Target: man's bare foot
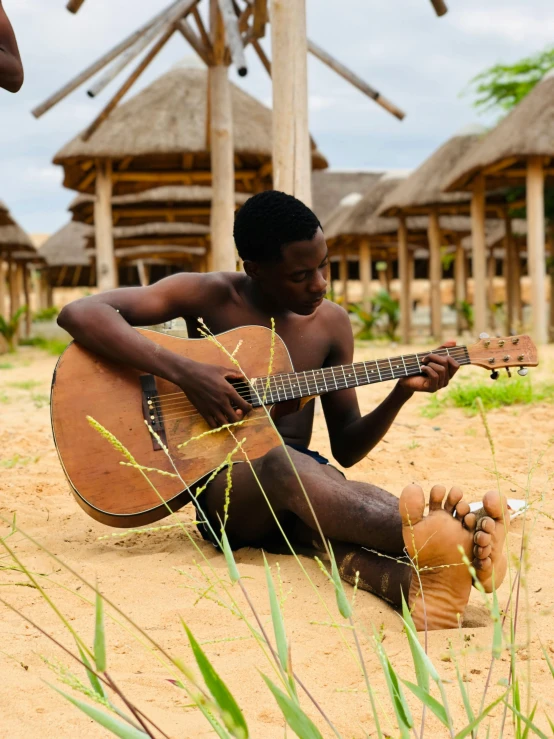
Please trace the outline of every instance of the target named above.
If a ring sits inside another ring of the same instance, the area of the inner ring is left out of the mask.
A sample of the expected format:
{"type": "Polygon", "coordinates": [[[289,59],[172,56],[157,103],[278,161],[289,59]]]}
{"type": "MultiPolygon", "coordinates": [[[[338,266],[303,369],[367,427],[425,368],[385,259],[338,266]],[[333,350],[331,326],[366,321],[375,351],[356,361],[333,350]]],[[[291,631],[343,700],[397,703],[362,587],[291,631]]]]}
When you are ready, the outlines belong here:
{"type": "Polygon", "coordinates": [[[443,508],[443,501],[446,491],[444,486],[436,485],[431,489],[428,516],[424,517],[425,499],[422,488],[412,483],[404,489],[400,498],[400,510],[403,526],[403,536],[406,550],[419,569],[419,579],[415,571],[412,575],[409,596],[414,622],[418,630],[452,628],[456,627],[468,601],[472,584],[472,579],[459,551],[460,546],[469,559],[473,557],[474,535],[462,525],[462,519],[469,514],[469,505],[463,500],[461,488],[453,487],[449,493],[443,508]]]}
{"type": "Polygon", "coordinates": [[[483,508],[476,512],[467,514],[464,518],[464,526],[473,533],[474,542],[472,563],[476,571],[477,577],[487,593],[493,592],[493,573],[494,572],[494,586],[498,588],[504,579],[507,568],[507,560],[504,548],[505,539],[509,524],[509,517],[505,498],[501,499],[500,494],[495,491],[490,491],[483,497],[483,508]]]}

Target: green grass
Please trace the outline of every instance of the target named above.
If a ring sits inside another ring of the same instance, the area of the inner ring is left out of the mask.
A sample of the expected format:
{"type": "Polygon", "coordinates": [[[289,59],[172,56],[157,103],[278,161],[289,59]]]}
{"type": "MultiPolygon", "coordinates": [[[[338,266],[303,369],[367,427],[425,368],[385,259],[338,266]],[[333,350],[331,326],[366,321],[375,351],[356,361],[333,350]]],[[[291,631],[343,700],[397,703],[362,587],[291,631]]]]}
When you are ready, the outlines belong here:
{"type": "Polygon", "coordinates": [[[11,400],[8,395],[4,392],[0,392],[0,403],[3,404],[7,404],[11,402],[11,400]]]}
{"type": "Polygon", "coordinates": [[[18,454],[14,454],[12,457],[5,459],[0,460],[0,467],[8,469],[25,466],[29,464],[35,464],[40,458],[39,456],[29,457],[23,457],[18,454]]]}
{"type": "Polygon", "coordinates": [[[513,405],[526,405],[543,402],[554,403],[554,383],[542,383],[532,384],[530,378],[508,377],[501,376],[498,380],[494,381],[471,383],[461,383],[450,387],[446,393],[439,395],[433,395],[422,411],[422,415],[428,418],[433,418],[440,414],[445,408],[454,407],[466,410],[469,415],[474,415],[478,412],[477,399],[480,398],[486,411],[513,405]]]}
{"type": "Polygon", "coordinates": [[[46,394],[31,394],[31,398],[36,408],[41,408],[45,406],[50,404],[50,396],[46,394]]]}
{"type": "Polygon", "coordinates": [[[14,365],[10,363],[0,363],[0,369],[13,369],[14,367],[14,365]]]}
{"type": "Polygon", "coordinates": [[[56,339],[47,339],[43,337],[36,337],[29,339],[22,339],[19,343],[23,346],[31,346],[39,348],[54,356],[58,356],[66,349],[69,342],[64,340],[56,339]]]}
{"type": "Polygon", "coordinates": [[[43,383],[33,380],[27,380],[29,381],[24,381],[9,383],[9,386],[12,387],[23,390],[32,390],[41,385],[43,383]]]}

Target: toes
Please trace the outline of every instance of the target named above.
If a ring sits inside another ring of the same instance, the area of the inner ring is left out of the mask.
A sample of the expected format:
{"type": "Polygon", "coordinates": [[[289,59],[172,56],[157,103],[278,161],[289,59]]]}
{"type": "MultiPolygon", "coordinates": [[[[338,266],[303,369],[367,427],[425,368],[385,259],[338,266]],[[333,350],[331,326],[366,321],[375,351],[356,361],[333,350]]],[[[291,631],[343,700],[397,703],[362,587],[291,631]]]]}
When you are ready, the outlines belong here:
{"type": "Polygon", "coordinates": [[[491,518],[487,516],[483,516],[479,521],[477,525],[477,529],[484,532],[488,534],[494,534],[496,527],[496,522],[491,518]]]}
{"type": "Polygon", "coordinates": [[[483,531],[478,531],[474,536],[474,543],[479,546],[483,547],[488,546],[491,542],[491,535],[483,531]]]}
{"type": "Polygon", "coordinates": [[[463,494],[462,489],[454,485],[451,489],[448,495],[445,503],[444,508],[447,512],[452,513],[457,504],[462,500],[463,494]]]}
{"type": "Polygon", "coordinates": [[[492,570],[492,561],[490,557],[487,557],[483,559],[474,559],[472,563],[475,569],[481,572],[486,572],[492,570]]]}
{"type": "Polygon", "coordinates": [[[480,546],[474,546],[473,552],[475,557],[481,560],[486,558],[490,556],[493,546],[489,545],[484,547],[480,546]]]}
{"type": "Polygon", "coordinates": [[[456,517],[462,520],[470,513],[470,506],[466,501],[462,499],[455,507],[455,511],[456,517]]]}
{"type": "Polygon", "coordinates": [[[400,497],[399,504],[400,512],[402,519],[403,526],[412,526],[423,519],[425,504],[425,499],[423,491],[419,485],[411,484],[404,488],[400,497]]]}
{"type": "Polygon", "coordinates": [[[488,491],[483,498],[483,507],[486,512],[492,519],[501,520],[503,511],[506,513],[507,509],[507,505],[505,497],[500,495],[497,491],[488,491]]]}
{"type": "Polygon", "coordinates": [[[471,512],[464,516],[463,520],[463,524],[466,529],[470,531],[474,531],[476,526],[476,518],[475,513],[471,512]]]}
{"type": "Polygon", "coordinates": [[[442,485],[434,485],[430,493],[429,507],[429,511],[439,510],[442,509],[442,504],[444,497],[446,493],[446,488],[442,485]]]}

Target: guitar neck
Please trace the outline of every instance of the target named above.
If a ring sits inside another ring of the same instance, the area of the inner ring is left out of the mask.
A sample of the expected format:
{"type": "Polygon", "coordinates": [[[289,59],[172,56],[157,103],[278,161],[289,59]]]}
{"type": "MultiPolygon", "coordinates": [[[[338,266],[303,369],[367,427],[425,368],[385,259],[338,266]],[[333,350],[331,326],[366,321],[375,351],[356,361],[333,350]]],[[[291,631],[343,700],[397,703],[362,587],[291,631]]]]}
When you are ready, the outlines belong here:
{"type": "Polygon", "coordinates": [[[336,366],[294,373],[273,375],[255,378],[252,382],[255,392],[251,401],[254,408],[265,404],[273,404],[290,400],[316,396],[339,390],[358,387],[421,374],[422,361],[431,353],[443,356],[450,356],[461,365],[471,364],[467,346],[456,346],[423,353],[404,355],[389,358],[336,366]]]}

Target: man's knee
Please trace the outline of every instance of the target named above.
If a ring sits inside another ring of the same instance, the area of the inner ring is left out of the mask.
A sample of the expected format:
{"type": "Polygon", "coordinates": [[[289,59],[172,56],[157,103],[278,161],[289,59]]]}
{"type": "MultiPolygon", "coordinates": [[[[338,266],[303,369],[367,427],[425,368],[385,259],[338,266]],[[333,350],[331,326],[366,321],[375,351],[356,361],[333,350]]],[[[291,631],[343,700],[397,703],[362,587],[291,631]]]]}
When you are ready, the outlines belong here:
{"type": "Polygon", "coordinates": [[[285,481],[295,475],[294,468],[298,471],[302,468],[305,456],[290,447],[284,448],[281,444],[271,450],[263,457],[261,473],[265,483],[271,486],[273,483],[279,483],[278,487],[283,489],[285,481]]]}

